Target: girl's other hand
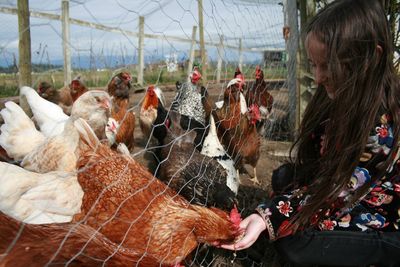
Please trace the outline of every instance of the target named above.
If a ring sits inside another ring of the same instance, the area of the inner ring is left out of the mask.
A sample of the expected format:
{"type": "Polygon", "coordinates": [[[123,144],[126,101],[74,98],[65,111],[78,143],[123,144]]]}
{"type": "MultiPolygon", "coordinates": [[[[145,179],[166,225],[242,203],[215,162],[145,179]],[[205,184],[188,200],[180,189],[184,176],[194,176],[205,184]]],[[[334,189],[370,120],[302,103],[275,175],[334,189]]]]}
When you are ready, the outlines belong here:
{"type": "Polygon", "coordinates": [[[241,250],[245,249],[249,247],[257,240],[259,235],[266,229],[266,226],[264,221],[260,215],[256,214],[252,214],[244,219],[240,224],[240,228],[244,230],[244,235],[241,240],[235,243],[231,244],[223,244],[219,247],[226,249],[231,250],[241,250]]]}

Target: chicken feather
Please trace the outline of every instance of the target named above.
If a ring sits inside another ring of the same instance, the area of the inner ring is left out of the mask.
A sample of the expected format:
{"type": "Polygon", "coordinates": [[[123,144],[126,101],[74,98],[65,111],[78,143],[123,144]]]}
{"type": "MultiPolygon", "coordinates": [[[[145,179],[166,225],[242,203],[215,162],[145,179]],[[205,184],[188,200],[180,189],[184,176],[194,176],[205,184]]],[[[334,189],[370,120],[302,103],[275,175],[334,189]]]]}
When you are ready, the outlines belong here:
{"type": "Polygon", "coordinates": [[[45,140],[45,136],[40,132],[36,129],[34,124],[32,121],[20,107],[15,103],[11,101],[5,103],[5,108],[0,111],[1,116],[4,120],[4,124],[0,128],[1,132],[0,137],[0,145],[4,148],[7,153],[7,155],[17,161],[19,161],[37,146],[45,140]]]}
{"type": "Polygon", "coordinates": [[[80,211],[80,207],[82,202],[83,192],[77,180],[76,174],[67,172],[51,172],[44,174],[35,173],[11,164],[0,162],[0,185],[0,210],[4,213],[20,221],[33,224],[52,223],[68,222],[72,220],[72,216],[80,211]]]}
{"type": "Polygon", "coordinates": [[[130,249],[141,248],[146,248],[143,258],[150,257],[157,258],[161,266],[177,264],[187,257],[192,250],[201,242],[212,244],[216,242],[232,242],[239,233],[238,225],[231,221],[228,214],[218,209],[191,205],[182,197],[178,195],[156,178],[146,169],[129,156],[121,155],[100,143],[84,120],[78,119],[74,123],[79,132],[81,137],[80,147],[81,155],[78,161],[78,180],[84,192],[82,211],[74,217],[74,221],[85,223],[98,230],[112,241],[130,249]]]}

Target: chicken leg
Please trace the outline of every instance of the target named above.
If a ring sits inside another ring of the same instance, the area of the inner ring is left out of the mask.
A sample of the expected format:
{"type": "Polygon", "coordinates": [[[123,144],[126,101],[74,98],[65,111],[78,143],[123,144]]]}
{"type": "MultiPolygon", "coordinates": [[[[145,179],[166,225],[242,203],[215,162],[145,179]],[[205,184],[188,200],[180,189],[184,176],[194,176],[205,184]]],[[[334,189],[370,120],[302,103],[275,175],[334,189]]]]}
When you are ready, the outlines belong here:
{"type": "Polygon", "coordinates": [[[253,169],[254,170],[254,174],[253,178],[250,178],[250,181],[252,181],[254,185],[261,185],[260,181],[257,179],[256,170],[255,166],[253,169]]]}

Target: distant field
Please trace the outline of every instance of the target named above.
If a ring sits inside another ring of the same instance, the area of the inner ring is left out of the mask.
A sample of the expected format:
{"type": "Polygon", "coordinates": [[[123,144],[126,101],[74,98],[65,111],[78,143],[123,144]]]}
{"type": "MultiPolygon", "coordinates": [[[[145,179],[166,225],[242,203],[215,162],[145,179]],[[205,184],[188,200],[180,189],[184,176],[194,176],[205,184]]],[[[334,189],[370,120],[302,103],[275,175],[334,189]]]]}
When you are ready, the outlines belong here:
{"type": "MultiPolygon", "coordinates": [[[[160,66],[150,66],[144,70],[144,77],[145,85],[152,84],[157,84],[161,85],[174,83],[177,81],[183,81],[186,77],[186,70],[180,69],[176,72],[170,73],[166,71],[165,67],[160,66]]],[[[116,70],[85,70],[79,72],[75,70],[72,74],[72,78],[80,75],[87,87],[94,87],[98,88],[105,87],[116,70]]],[[[18,74],[8,74],[0,73],[0,97],[18,96],[18,74]]],[[[53,84],[54,88],[63,88],[63,83],[64,75],[62,71],[58,70],[56,71],[49,71],[32,74],[32,85],[35,89],[40,81],[47,81],[53,84]]],[[[266,79],[281,79],[286,77],[286,68],[280,67],[276,67],[272,68],[264,68],[264,75],[266,79]]],[[[233,76],[236,66],[226,66],[221,75],[221,80],[230,80],[233,76]]],[[[246,79],[253,79],[253,74],[255,67],[249,66],[242,70],[246,79]]],[[[207,77],[210,81],[215,79],[216,72],[215,68],[209,68],[207,77]]],[[[137,69],[123,68],[132,74],[134,85],[137,80],[137,69]]]]}

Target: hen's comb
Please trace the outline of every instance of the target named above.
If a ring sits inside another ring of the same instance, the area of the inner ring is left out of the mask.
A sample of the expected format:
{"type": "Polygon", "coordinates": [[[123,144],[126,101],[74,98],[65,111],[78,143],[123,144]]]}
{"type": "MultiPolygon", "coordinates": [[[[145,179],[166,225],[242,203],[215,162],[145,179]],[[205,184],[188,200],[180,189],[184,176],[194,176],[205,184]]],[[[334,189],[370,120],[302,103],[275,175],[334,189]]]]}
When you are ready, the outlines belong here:
{"type": "Polygon", "coordinates": [[[230,220],[237,226],[239,226],[241,221],[242,221],[241,215],[240,214],[237,209],[236,205],[233,206],[235,207],[231,210],[230,215],[230,220]]]}

